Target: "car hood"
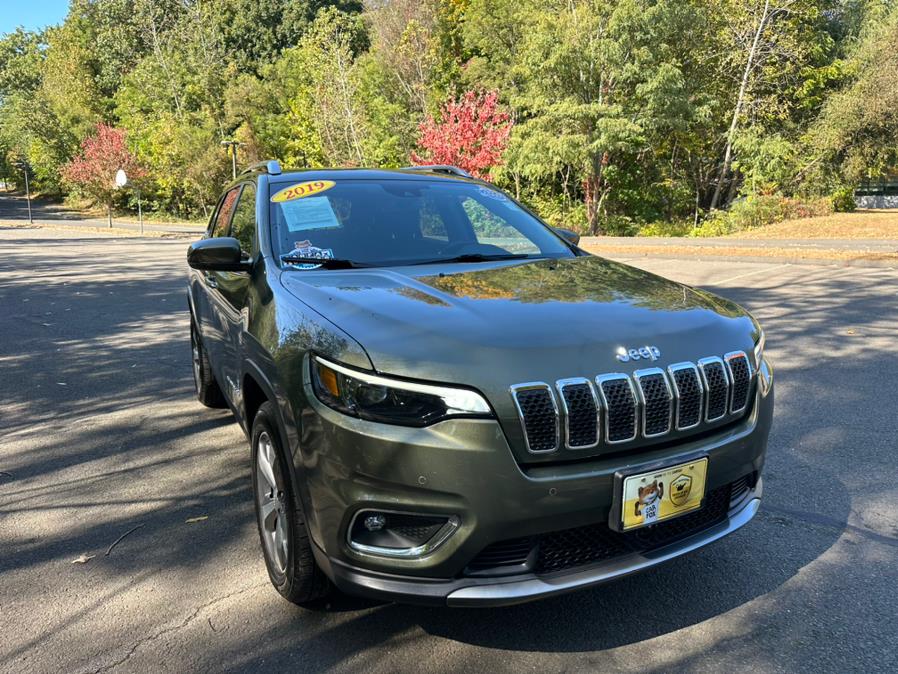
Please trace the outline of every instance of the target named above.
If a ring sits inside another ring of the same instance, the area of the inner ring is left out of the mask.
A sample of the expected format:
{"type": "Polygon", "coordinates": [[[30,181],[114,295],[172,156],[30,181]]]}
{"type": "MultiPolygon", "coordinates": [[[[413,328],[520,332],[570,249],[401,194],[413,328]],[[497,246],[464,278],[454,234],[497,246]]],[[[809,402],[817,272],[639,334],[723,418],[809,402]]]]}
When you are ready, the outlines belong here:
{"type": "Polygon", "coordinates": [[[296,297],[332,321],[363,345],[378,372],[425,380],[471,386],[485,393],[500,415],[515,415],[507,387],[518,383],[594,376],[609,372],[626,372],[742,350],[750,353],[758,329],[745,311],[732,302],[626,265],[591,256],[570,259],[417,266],[387,269],[284,271],[281,282],[296,297]],[[615,358],[619,350],[654,345],[661,353],[658,361],[634,360],[624,363],[615,358]]]}

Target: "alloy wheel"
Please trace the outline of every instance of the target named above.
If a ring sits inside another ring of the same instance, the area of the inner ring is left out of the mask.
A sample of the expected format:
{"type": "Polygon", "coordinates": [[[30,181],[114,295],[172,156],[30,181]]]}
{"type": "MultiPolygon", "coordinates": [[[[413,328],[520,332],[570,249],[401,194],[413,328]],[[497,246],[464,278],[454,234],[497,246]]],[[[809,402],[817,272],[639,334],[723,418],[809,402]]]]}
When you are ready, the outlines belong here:
{"type": "Polygon", "coordinates": [[[267,557],[281,574],[286,571],[289,542],[289,524],[287,519],[284,484],[274,445],[267,431],[263,431],[259,436],[257,451],[256,491],[261,533],[267,557]]]}

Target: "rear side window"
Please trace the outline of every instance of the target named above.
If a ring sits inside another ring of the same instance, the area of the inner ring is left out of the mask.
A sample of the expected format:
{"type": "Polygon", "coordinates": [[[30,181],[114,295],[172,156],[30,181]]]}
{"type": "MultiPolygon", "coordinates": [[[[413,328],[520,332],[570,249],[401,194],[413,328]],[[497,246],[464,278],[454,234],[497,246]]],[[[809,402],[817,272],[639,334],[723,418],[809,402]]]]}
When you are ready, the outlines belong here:
{"type": "Polygon", "coordinates": [[[240,192],[240,187],[236,187],[229,191],[225,196],[221,203],[214,222],[210,237],[221,237],[227,234],[228,228],[237,198],[240,192]]]}
{"type": "Polygon", "coordinates": [[[230,235],[239,241],[243,252],[248,255],[252,255],[255,251],[255,234],[256,230],[255,209],[255,199],[256,191],[254,185],[248,183],[244,188],[236,207],[231,224],[230,235]]]}

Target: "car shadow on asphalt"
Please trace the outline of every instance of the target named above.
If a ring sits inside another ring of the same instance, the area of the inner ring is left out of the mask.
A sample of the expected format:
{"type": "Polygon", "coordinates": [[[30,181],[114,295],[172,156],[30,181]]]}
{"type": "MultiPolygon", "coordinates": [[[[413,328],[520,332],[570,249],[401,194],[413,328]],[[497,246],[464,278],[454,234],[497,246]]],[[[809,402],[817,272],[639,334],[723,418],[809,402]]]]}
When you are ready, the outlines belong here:
{"type": "MultiPolygon", "coordinates": [[[[745,286],[713,290],[747,306],[762,318],[769,309],[768,347],[777,363],[777,408],[765,475],[765,504],[752,524],[712,546],[643,573],[608,584],[530,604],[502,608],[454,609],[394,605],[338,596],[312,611],[278,601],[251,646],[239,639],[217,654],[220,668],[227,671],[284,670],[299,657],[319,670],[335,667],[357,655],[376,651],[400,636],[428,636],[489,649],[537,652],[585,652],[612,649],[669,635],[733,611],[737,626],[723,637],[708,637],[708,645],[733,658],[750,651],[754,658],[789,670],[802,651],[758,653],[754,642],[767,617],[795,604],[819,601],[808,586],[840,588],[845,575],[865,560],[860,549],[822,565],[816,563],[846,532],[853,497],[837,461],[850,451],[866,464],[868,495],[890,490],[891,457],[875,457],[857,411],[882,402],[875,372],[896,382],[895,367],[844,334],[850,325],[862,333],[871,318],[891,315],[895,302],[883,295],[875,280],[848,283],[823,279],[814,297],[784,298],[782,293],[745,286]],[[841,335],[828,328],[833,312],[838,312],[841,335]],[[870,374],[852,379],[846,366],[870,374]]],[[[29,389],[34,401],[18,418],[0,420],[6,433],[34,433],[34,426],[113,414],[126,403],[152,407],[165,400],[189,401],[191,387],[183,269],[149,269],[128,280],[99,277],[109,272],[109,260],[88,257],[42,261],[9,254],[0,269],[26,265],[53,280],[39,297],[23,298],[24,281],[0,284],[0,295],[13,305],[19,326],[0,333],[6,344],[16,344],[4,373],[13,384],[37,379],[47,387],[29,389]],[[78,309],[79,317],[45,330],[44,311],[58,311],[57,302],[78,309]],[[86,381],[81,395],[72,397],[60,374],[70,382],[86,381]],[[128,303],[110,304],[110,295],[128,296],[128,303]],[[66,282],[66,266],[79,273],[66,282]],[[134,330],[155,321],[146,334],[134,330]],[[23,308],[24,298],[37,303],[23,308]]],[[[71,531],[43,540],[17,539],[17,552],[0,556],[0,572],[51,561],[69,562],[72,555],[85,550],[101,551],[136,522],[145,526],[109,556],[94,560],[117,582],[135,582],[154,574],[226,559],[235,546],[256,546],[247,450],[239,430],[229,435],[232,447],[184,445],[191,437],[220,432],[233,421],[226,411],[203,412],[198,405],[188,412],[171,414],[165,429],[135,427],[126,419],[108,422],[102,429],[79,428],[71,446],[31,454],[16,465],[16,481],[0,483],[4,512],[28,508],[26,479],[120,453],[133,459],[126,466],[98,472],[96,480],[152,482],[153,471],[216,460],[217,477],[182,492],[158,491],[105,503],[88,488],[90,479],[46,485],[60,490],[60,509],[109,505],[110,515],[95,523],[73,520],[71,531]],[[185,526],[186,519],[211,513],[224,527],[185,526]],[[114,511],[137,503],[148,505],[138,518],[114,511]]],[[[813,625],[796,621],[787,639],[819,640],[813,625]]],[[[0,390],[0,404],[14,410],[23,393],[10,383],[0,390]]],[[[689,667],[695,653],[679,653],[671,667],[689,667]]],[[[128,247],[122,247],[121,267],[128,267],[128,247]]],[[[478,667],[473,660],[447,668],[478,667]]]]}

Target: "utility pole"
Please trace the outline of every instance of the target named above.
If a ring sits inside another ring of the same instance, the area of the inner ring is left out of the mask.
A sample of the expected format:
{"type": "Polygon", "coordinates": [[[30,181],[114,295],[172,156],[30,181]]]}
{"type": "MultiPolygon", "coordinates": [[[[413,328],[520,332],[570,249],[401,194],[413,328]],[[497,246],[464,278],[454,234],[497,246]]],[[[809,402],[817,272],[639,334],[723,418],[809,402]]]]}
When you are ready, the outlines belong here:
{"type": "Polygon", "coordinates": [[[13,163],[15,166],[23,171],[25,180],[27,206],[28,210],[28,218],[29,224],[33,224],[30,190],[29,178],[28,174],[30,167],[25,159],[13,163]]]}
{"type": "Polygon", "coordinates": [[[232,179],[236,179],[237,171],[236,172],[237,164],[237,148],[244,144],[235,140],[225,140],[220,142],[221,146],[228,148],[231,155],[232,163],[232,179]]]}

